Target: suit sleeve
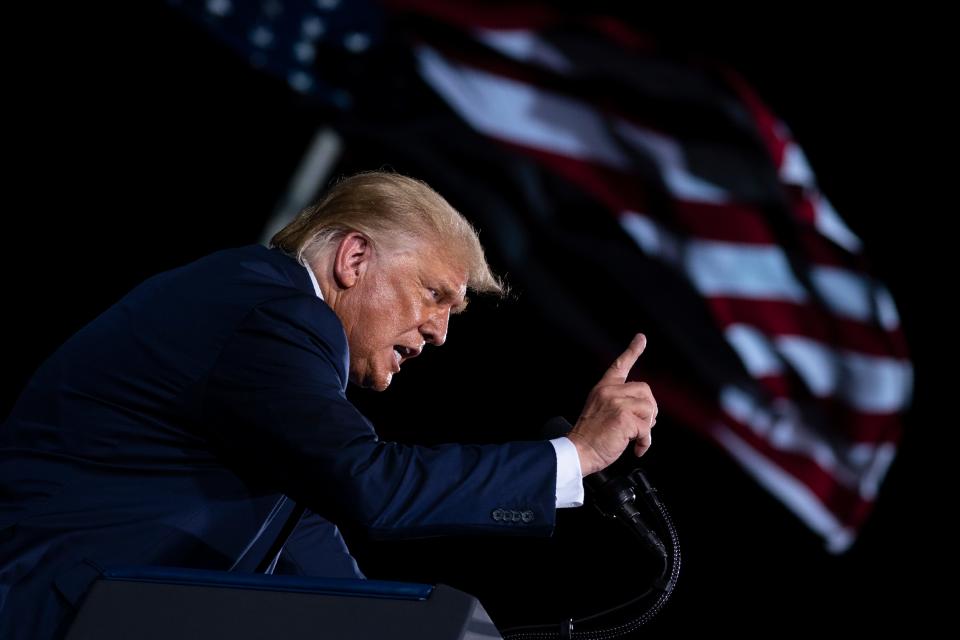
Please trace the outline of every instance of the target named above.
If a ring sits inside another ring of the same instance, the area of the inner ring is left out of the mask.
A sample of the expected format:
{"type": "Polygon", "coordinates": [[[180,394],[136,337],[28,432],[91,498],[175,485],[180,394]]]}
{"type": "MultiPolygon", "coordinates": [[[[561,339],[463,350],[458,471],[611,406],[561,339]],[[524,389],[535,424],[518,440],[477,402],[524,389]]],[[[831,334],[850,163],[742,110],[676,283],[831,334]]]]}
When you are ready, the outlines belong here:
{"type": "Polygon", "coordinates": [[[305,295],[267,301],[251,310],[228,341],[209,376],[203,396],[202,423],[217,451],[242,475],[257,486],[282,491],[328,520],[359,526],[375,537],[423,536],[481,532],[544,535],[552,531],[555,515],[556,456],[550,442],[515,442],[498,445],[446,445],[435,447],[411,446],[379,440],[370,422],[345,398],[345,338],[338,318],[324,302],[305,295]]]}

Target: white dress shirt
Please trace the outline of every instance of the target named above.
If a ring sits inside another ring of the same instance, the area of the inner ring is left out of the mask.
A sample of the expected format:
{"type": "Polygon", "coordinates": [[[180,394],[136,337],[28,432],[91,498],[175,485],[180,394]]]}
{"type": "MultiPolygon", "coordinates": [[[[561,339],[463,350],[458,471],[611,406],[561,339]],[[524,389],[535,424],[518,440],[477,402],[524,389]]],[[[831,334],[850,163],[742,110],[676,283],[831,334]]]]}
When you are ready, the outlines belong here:
{"type": "MultiPolygon", "coordinates": [[[[566,436],[550,440],[555,452],[557,460],[556,503],[557,508],[579,507],[583,504],[584,492],[581,469],[575,445],[566,436]]],[[[324,297],[314,273],[310,267],[305,266],[316,294],[322,301],[324,297]]]]}

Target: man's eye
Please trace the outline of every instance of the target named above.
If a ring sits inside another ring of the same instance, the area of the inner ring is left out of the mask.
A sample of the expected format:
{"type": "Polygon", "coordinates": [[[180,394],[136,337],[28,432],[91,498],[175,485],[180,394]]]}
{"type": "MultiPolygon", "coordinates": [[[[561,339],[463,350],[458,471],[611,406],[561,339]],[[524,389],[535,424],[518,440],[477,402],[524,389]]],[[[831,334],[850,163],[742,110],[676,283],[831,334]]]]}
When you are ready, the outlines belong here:
{"type": "Polygon", "coordinates": [[[428,290],[431,296],[434,300],[439,300],[440,296],[440,295],[439,291],[435,289],[429,288],[428,290]]]}

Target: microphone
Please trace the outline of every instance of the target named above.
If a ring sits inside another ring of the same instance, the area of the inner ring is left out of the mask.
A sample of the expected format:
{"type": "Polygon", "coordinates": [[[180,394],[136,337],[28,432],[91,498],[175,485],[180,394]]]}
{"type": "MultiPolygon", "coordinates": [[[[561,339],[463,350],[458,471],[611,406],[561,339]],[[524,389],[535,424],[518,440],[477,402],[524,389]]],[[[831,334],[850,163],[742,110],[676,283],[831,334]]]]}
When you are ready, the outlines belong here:
{"type": "MultiPolygon", "coordinates": [[[[656,508],[659,502],[656,491],[637,468],[626,477],[618,477],[605,469],[585,477],[584,482],[594,499],[594,505],[605,516],[620,520],[629,526],[652,552],[663,557],[667,556],[665,546],[656,533],[648,526],[635,506],[637,484],[634,478],[642,485],[643,497],[652,508],[656,508]]],[[[560,415],[549,420],[543,428],[544,435],[549,439],[567,436],[572,429],[570,423],[560,415]]]]}

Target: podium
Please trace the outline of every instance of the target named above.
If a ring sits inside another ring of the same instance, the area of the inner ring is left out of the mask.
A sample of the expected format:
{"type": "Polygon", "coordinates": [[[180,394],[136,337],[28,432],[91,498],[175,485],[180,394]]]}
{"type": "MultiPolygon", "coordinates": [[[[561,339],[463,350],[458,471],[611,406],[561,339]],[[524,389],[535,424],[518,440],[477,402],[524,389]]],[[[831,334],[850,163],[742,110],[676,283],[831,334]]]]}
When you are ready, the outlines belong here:
{"type": "Polygon", "coordinates": [[[475,597],[447,586],[383,581],[233,573],[160,567],[128,567],[102,570],[100,577],[92,583],[66,636],[67,640],[204,640],[305,639],[382,640],[485,640],[502,638],[482,606],[475,597]]]}

